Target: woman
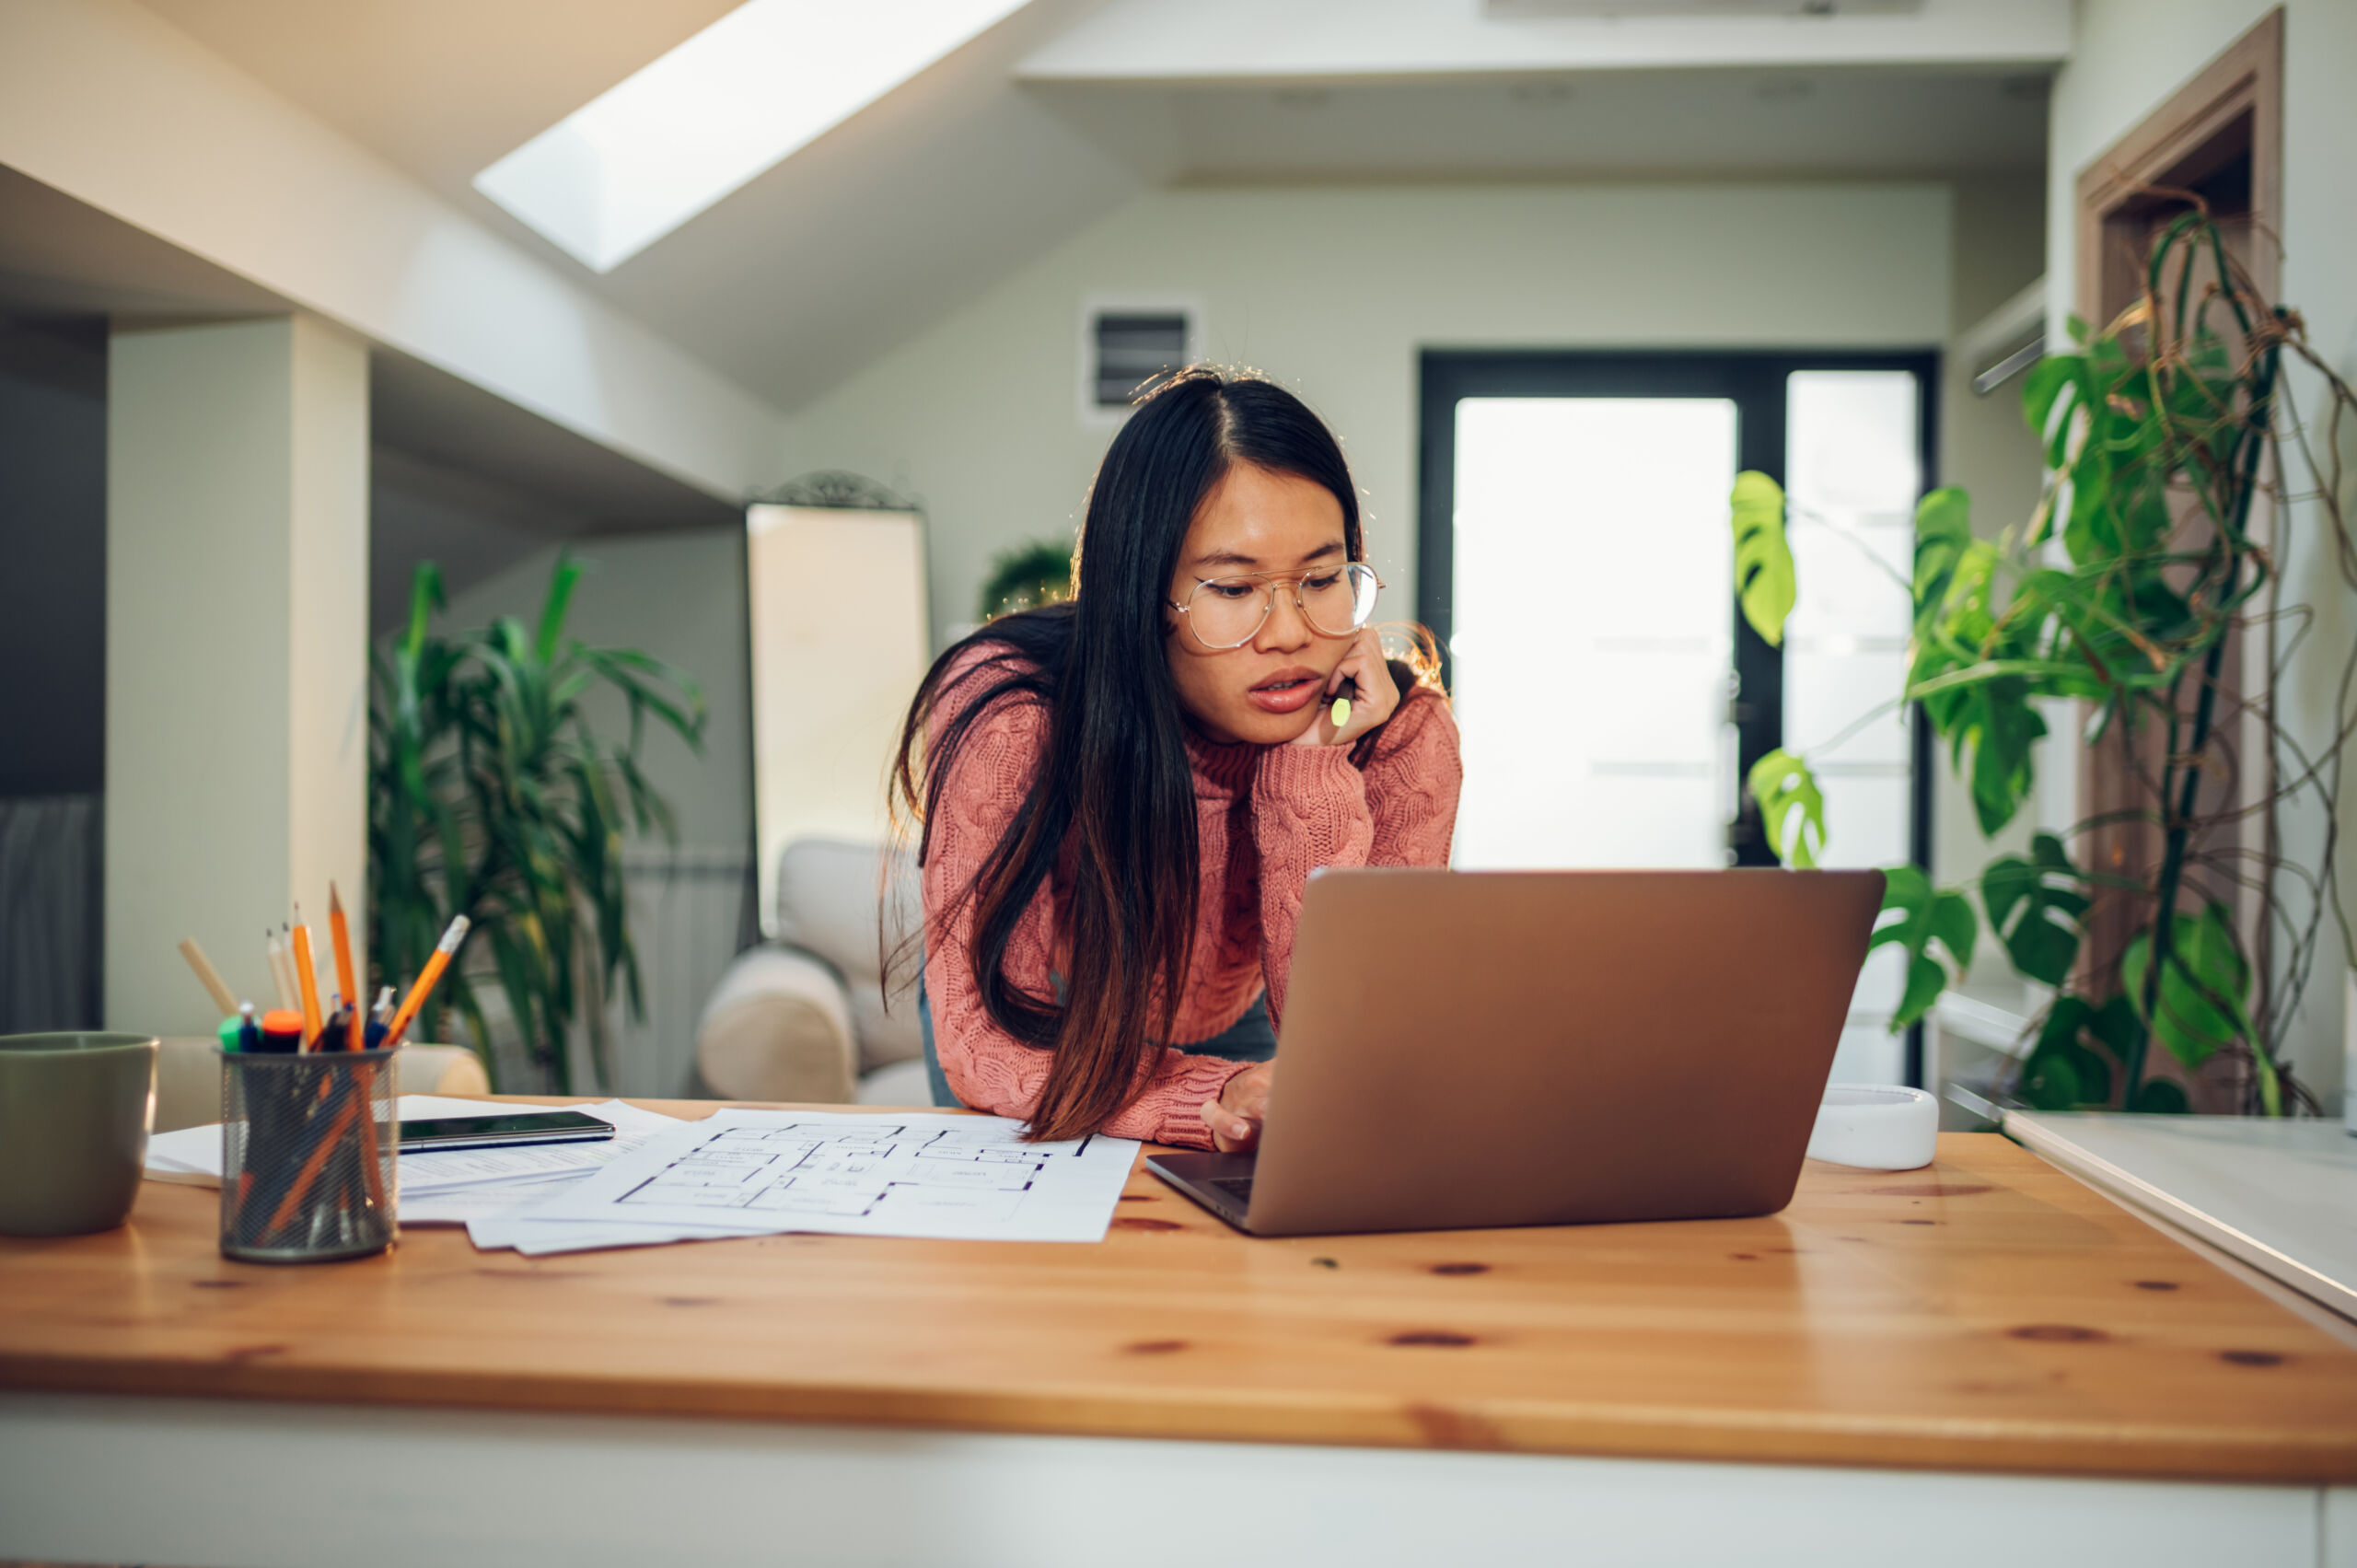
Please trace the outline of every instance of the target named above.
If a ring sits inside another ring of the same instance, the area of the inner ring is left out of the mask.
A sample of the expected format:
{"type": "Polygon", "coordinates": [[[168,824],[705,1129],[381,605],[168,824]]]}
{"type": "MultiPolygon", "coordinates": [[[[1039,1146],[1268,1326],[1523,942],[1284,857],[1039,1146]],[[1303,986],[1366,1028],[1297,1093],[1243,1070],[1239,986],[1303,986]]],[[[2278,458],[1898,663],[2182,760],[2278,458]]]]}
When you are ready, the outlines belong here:
{"type": "Polygon", "coordinates": [[[1457,732],[1444,696],[1404,664],[1387,664],[1368,621],[1379,585],[1364,559],[1356,494],[1336,440],[1299,400],[1270,382],[1198,368],[1177,375],[1145,398],[1110,445],[1091,491],[1076,560],[1074,601],[994,621],[937,660],[910,708],[894,772],[898,801],[920,819],[926,968],[919,1003],[942,1084],[964,1105],[1024,1119],[1043,1141],[1097,1132],[1225,1151],[1253,1146],[1267,1103],[1296,921],[1308,875],[1318,866],[1446,864],[1461,780],[1457,732]]]}

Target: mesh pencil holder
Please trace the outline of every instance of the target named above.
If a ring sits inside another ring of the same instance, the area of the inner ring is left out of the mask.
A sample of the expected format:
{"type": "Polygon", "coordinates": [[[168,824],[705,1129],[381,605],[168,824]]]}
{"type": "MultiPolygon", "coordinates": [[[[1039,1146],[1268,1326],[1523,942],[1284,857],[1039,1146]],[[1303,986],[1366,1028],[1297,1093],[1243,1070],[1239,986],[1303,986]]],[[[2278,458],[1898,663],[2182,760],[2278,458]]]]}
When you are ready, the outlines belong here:
{"type": "Polygon", "coordinates": [[[393,1050],[278,1054],[222,1051],[223,1153],[219,1246],[225,1257],[256,1262],[328,1261],[368,1256],[384,1250],[397,1239],[397,1128],[393,1050]]]}

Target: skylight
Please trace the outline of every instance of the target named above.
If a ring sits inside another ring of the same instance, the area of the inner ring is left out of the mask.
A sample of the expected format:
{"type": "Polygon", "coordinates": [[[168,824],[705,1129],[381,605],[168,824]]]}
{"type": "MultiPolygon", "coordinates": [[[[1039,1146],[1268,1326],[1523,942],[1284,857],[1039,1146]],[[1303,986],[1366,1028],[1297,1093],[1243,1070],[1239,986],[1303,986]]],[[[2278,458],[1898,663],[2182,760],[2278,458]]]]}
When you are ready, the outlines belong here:
{"type": "Polygon", "coordinates": [[[473,187],[597,273],[607,272],[1025,5],[1028,0],[750,0],[476,175],[473,187]]]}

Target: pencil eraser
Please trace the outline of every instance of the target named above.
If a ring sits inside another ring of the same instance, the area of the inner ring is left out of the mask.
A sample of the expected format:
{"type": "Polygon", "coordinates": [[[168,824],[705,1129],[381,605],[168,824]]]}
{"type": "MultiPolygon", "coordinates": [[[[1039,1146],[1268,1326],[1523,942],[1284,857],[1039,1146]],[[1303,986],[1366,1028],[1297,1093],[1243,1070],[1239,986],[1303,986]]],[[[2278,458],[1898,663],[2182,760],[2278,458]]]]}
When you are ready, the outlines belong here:
{"type": "Polygon", "coordinates": [[[1353,705],[1350,698],[1338,696],[1333,702],[1329,713],[1329,718],[1337,732],[1347,726],[1351,716],[1353,705]]]}

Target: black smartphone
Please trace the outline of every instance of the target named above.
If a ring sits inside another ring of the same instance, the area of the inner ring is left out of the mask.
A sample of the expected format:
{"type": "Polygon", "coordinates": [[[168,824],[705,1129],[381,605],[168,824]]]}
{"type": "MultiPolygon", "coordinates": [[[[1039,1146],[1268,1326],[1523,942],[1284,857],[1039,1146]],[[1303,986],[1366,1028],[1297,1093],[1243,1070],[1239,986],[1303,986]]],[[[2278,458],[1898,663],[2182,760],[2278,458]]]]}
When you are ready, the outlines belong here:
{"type": "Polygon", "coordinates": [[[400,1124],[399,1150],[403,1153],[604,1140],[613,1137],[613,1125],[576,1111],[556,1110],[474,1117],[403,1121],[400,1124]]]}

